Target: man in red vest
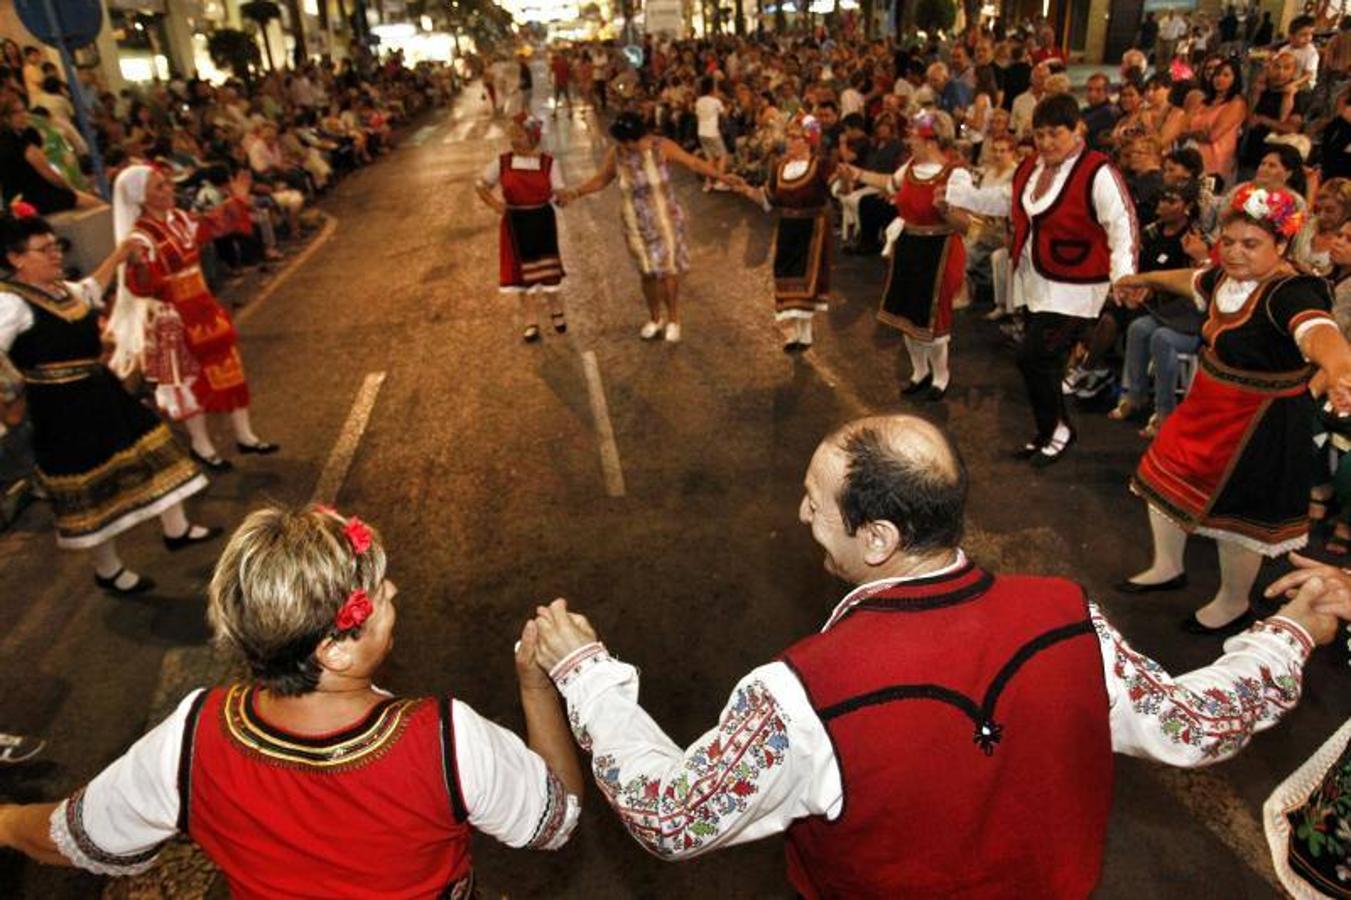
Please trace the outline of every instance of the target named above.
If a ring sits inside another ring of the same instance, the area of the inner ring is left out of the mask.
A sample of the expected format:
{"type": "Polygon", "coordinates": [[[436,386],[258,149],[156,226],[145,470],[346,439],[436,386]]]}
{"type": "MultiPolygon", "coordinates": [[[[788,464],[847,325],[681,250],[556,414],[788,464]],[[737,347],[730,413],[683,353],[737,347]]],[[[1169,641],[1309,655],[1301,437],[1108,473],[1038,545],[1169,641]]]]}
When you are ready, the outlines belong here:
{"type": "Polygon", "coordinates": [[[1033,134],[1038,152],[1021,162],[1010,184],[975,189],[966,175],[955,173],[939,200],[979,214],[1011,218],[1014,233],[1010,256],[1013,270],[1012,291],[1028,309],[1027,330],[1018,361],[1036,422],[1036,434],[1014,453],[1040,468],[1056,462],[1075,441],[1061,385],[1072,348],[1099,317],[1113,281],[1136,270],[1138,239],[1134,208],[1123,179],[1105,154],[1085,148],[1080,132],[1081,114],[1076,100],[1067,93],[1042,98],[1033,111],[1033,134]]]}
{"type": "Polygon", "coordinates": [[[921,419],[895,415],[851,422],[821,443],[809,465],[799,517],[825,552],[825,568],[855,587],[829,615],[821,629],[740,680],[716,725],[686,749],[676,745],[638,703],[639,670],[610,656],[585,618],[569,612],[563,599],[538,610],[540,657],[567,703],[575,737],[592,755],[595,780],[631,834],[651,853],[672,860],[786,831],[789,879],[806,898],[1083,898],[1098,882],[1111,798],[1114,751],[1193,767],[1228,758],[1295,705],[1308,653],[1334,636],[1337,620],[1313,612],[1303,591],[1275,615],[1230,640],[1215,664],[1176,678],[1131,648],[1075,584],[1061,579],[993,574],[972,563],[960,549],[967,484],[965,465],[944,433],[921,419]]]}

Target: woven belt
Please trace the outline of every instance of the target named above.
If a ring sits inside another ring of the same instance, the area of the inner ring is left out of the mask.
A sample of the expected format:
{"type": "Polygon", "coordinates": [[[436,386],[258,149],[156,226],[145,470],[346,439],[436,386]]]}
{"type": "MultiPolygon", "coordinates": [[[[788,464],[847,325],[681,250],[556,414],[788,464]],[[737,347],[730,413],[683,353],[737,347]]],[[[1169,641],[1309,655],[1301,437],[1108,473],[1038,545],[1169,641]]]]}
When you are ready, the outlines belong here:
{"type": "Polygon", "coordinates": [[[55,385],[76,382],[92,376],[102,367],[102,363],[96,359],[77,360],[51,364],[45,364],[32,369],[26,369],[21,372],[26,382],[31,385],[55,385]]]}
{"type": "Polygon", "coordinates": [[[164,283],[164,289],[170,301],[181,301],[208,292],[208,288],[202,272],[199,266],[193,266],[188,269],[165,278],[164,283]]]}
{"type": "Polygon", "coordinates": [[[946,236],[954,233],[954,229],[948,225],[925,226],[906,223],[903,227],[903,233],[918,236],[946,236]]]}

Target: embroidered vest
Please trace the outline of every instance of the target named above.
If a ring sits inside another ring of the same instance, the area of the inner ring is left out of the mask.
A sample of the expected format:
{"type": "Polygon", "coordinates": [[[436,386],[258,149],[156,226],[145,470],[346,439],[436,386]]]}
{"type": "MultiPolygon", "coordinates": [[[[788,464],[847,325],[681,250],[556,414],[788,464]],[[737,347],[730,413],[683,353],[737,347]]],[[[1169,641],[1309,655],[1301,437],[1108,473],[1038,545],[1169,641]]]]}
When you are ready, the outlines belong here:
{"type": "Polygon", "coordinates": [[[801,641],[782,655],[801,680],[834,745],[842,781],[844,805],[834,821],[816,816],[796,821],[788,831],[788,874],[796,890],[806,898],[1083,898],[1098,882],[1112,791],[1113,762],[1102,657],[1080,587],[1061,579],[990,575],[969,563],[956,573],[896,585],[861,601],[824,632],[801,641]]]}
{"type": "Polygon", "coordinates": [[[190,713],[179,770],[180,830],[188,833],[226,874],[233,897],[320,896],[329,897],[388,896],[417,897],[460,896],[463,885],[471,885],[470,827],[459,787],[449,700],[391,698],[378,704],[362,721],[342,732],[315,738],[286,734],[261,719],[254,708],[254,691],[245,684],[203,691],[190,713]]]}
{"type": "Polygon", "coordinates": [[[1031,239],[1031,260],[1037,272],[1049,280],[1085,285],[1110,281],[1110,251],[1105,230],[1099,222],[1092,199],[1093,182],[1099,170],[1110,163],[1108,157],[1096,151],[1085,149],[1076,160],[1058,195],[1046,209],[1030,218],[1022,201],[1037,160],[1036,155],[1024,160],[1015,172],[1012,184],[1011,218],[1013,229],[1012,264],[1016,268],[1021,262],[1024,245],[1031,239]]]}

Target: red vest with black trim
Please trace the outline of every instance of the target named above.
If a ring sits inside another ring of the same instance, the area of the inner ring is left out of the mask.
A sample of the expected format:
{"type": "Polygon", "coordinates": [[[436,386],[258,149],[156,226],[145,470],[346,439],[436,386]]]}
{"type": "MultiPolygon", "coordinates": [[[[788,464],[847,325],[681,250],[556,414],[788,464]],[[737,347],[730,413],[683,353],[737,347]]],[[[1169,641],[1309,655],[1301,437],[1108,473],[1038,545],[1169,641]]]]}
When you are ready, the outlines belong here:
{"type": "Polygon", "coordinates": [[[1031,239],[1031,260],[1036,271],[1049,280],[1077,284],[1104,283],[1110,281],[1110,251],[1106,232],[1098,220],[1092,197],[1094,179],[1100,169],[1111,164],[1109,158],[1100,152],[1084,149],[1075,161],[1058,195],[1044,211],[1029,217],[1022,200],[1038,159],[1035,155],[1024,160],[1015,171],[1012,183],[1011,217],[1013,229],[1012,264],[1015,269],[1021,262],[1024,245],[1031,239]]]}
{"type": "Polygon", "coordinates": [[[376,705],[363,720],[343,732],[312,738],[283,732],[262,719],[254,707],[254,690],[242,684],[201,692],[190,711],[179,768],[180,831],[188,834],[225,873],[233,898],[323,897],[344,898],[399,896],[411,898],[466,897],[473,893],[469,825],[455,766],[454,732],[449,700],[391,698],[376,705]]]}
{"type": "Polygon", "coordinates": [[[537,158],[539,168],[513,169],[513,154],[509,152],[499,155],[499,183],[507,206],[533,207],[550,203],[554,193],[552,182],[551,171],[554,161],[550,154],[540,154],[537,158]]]}
{"type": "Polygon", "coordinates": [[[788,874],[796,890],[805,898],[1084,898],[1098,882],[1112,792],[1113,761],[1102,657],[1081,587],[1062,579],[990,575],[969,562],[954,573],[897,584],[866,596],[825,631],[791,647],[781,656],[800,679],[833,744],[843,788],[843,806],[834,821],[820,815],[797,820],[788,830],[788,874]]]}

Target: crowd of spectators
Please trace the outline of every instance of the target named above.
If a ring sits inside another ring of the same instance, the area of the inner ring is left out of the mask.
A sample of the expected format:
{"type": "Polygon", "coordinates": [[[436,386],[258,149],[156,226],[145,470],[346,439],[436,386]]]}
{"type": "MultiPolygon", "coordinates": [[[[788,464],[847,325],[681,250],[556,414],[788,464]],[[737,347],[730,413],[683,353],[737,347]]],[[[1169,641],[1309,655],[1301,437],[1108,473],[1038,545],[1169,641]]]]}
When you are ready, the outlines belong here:
{"type": "Polygon", "coordinates": [[[0,187],[6,207],[20,199],[44,216],[100,206],[89,145],[76,126],[72,89],[83,92],[109,184],[125,166],[151,162],[171,172],[181,207],[207,213],[227,199],[232,180],[246,180],[253,208],[251,233],[219,238],[204,265],[211,283],[280,256],[279,242],[298,236],[315,222],[308,205],[344,174],[369,163],[392,147],[394,127],[423,109],[448,103],[457,86],[451,68],[423,63],[409,67],[397,51],[379,61],[361,52],[337,64],[327,59],[295,69],[269,71],[248,81],[232,79],[218,86],[202,79],[180,79],[127,88],[116,94],[102,89],[87,72],[73,88],[39,48],[0,43],[0,187]]]}

